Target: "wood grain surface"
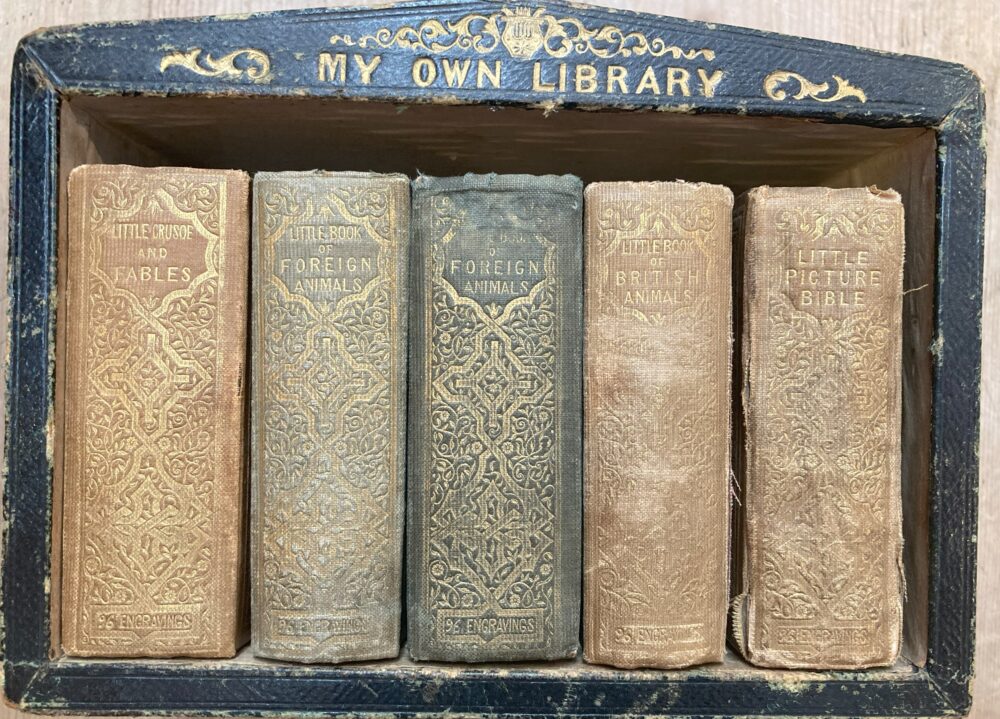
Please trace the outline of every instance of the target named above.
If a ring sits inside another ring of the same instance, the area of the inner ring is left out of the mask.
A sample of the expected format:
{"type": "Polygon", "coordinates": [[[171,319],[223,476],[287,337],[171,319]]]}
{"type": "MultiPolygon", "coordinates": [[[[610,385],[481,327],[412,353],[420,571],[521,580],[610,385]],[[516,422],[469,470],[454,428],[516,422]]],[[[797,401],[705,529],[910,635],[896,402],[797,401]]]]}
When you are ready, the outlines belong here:
{"type": "MultiPolygon", "coordinates": [[[[792,3],[774,0],[603,0],[603,5],[743,26],[897,52],[916,54],[960,62],[976,70],[987,86],[989,131],[988,147],[1000,147],[1000,45],[1000,4],[995,0],[804,0],[792,3]]],[[[1000,717],[1000,485],[1000,363],[991,360],[1000,350],[1000,324],[997,316],[1000,300],[1000,266],[997,254],[1000,231],[997,200],[1000,189],[1000,166],[995,153],[988,163],[987,241],[983,317],[984,334],[979,535],[978,621],[974,718],[1000,717]]],[[[0,75],[2,82],[0,134],[0,235],[7,237],[8,199],[8,116],[11,60],[18,38],[39,27],[97,21],[218,14],[303,7],[318,4],[291,0],[49,0],[6,0],[0,4],[0,75]]],[[[0,719],[12,719],[20,713],[0,706],[0,719]]],[[[329,0],[325,5],[357,5],[359,0],[329,0]]],[[[0,337],[6,337],[6,311],[0,313],[0,337]]],[[[6,252],[2,255],[3,271],[6,275],[6,252]]]]}

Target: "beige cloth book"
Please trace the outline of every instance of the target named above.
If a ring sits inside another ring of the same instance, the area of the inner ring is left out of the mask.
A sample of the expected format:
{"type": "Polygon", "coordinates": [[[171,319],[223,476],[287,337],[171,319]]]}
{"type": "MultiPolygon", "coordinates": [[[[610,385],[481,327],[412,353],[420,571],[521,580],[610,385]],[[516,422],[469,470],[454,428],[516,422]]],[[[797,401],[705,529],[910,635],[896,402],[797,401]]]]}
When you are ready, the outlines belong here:
{"type": "Polygon", "coordinates": [[[826,669],[857,668],[892,664],[900,649],[903,595],[900,476],[901,450],[901,338],[904,241],[903,208],[898,193],[870,188],[841,189],[759,187],[743,196],[737,213],[737,238],[743,241],[742,297],[743,459],[740,473],[742,496],[736,530],[738,558],[733,616],[733,637],[747,659],[759,666],[826,669]]]}
{"type": "Polygon", "coordinates": [[[335,662],[396,657],[399,651],[404,506],[407,284],[411,187],[407,176],[349,172],[260,172],[254,177],[253,297],[252,588],[252,646],[257,656],[304,662],[335,662]]]}
{"type": "Polygon", "coordinates": [[[69,181],[66,371],[63,528],[62,645],[68,655],[113,657],[232,656],[245,638],[244,575],[244,387],[248,245],[248,176],[234,171],[92,165],[74,169],[69,181]]]}
{"type": "Polygon", "coordinates": [[[733,195],[725,186],[676,182],[612,182],[589,184],[585,194],[585,290],[584,655],[587,661],[625,667],[678,667],[721,660],[724,650],[728,598],[731,305],[731,224],[733,195]]]}

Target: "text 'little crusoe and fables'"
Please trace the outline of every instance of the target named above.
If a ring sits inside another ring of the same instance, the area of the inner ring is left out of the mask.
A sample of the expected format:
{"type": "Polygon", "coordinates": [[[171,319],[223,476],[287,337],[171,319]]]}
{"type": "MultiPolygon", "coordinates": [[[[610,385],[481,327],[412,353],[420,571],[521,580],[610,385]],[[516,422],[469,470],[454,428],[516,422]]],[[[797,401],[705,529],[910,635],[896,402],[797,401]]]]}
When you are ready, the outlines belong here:
{"type": "Polygon", "coordinates": [[[164,217],[151,221],[128,219],[110,224],[102,245],[105,270],[116,287],[130,291],[138,297],[150,299],[155,298],[161,299],[171,292],[188,286],[200,275],[206,271],[205,250],[209,239],[193,222],[180,218],[167,217],[165,212],[164,217]]]}

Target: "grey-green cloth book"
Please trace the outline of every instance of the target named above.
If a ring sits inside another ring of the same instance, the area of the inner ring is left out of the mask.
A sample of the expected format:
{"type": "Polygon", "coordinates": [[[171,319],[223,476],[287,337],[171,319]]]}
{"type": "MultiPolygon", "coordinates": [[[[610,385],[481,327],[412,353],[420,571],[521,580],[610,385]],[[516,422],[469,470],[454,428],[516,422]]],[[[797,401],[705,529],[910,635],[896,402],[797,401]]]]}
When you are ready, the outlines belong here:
{"type": "Polygon", "coordinates": [[[407,552],[409,653],[413,659],[474,662],[573,657],[578,651],[581,523],[582,182],[574,176],[468,175],[451,178],[420,177],[413,184],[414,255],[412,288],[407,552]]]}
{"type": "Polygon", "coordinates": [[[305,662],[334,662],[395,657],[399,652],[405,449],[406,296],[410,221],[409,180],[406,176],[365,173],[286,172],[257,174],[254,181],[252,384],[252,648],[257,656],[305,662]]]}

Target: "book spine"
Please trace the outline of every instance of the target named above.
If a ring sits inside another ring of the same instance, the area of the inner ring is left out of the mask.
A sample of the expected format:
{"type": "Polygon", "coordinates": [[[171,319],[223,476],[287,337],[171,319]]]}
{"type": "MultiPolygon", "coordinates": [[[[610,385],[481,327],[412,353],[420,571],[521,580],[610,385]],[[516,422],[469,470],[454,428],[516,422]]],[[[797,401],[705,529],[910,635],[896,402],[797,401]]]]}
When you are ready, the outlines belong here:
{"type": "Polygon", "coordinates": [[[337,662],[396,657],[399,650],[405,454],[406,315],[409,239],[409,180],[404,176],[367,173],[286,172],[256,174],[254,185],[253,255],[254,259],[252,461],[252,646],[257,656],[304,662],[337,662]]]}
{"type": "Polygon", "coordinates": [[[733,608],[734,639],[748,660],[760,666],[823,669],[848,669],[891,664],[898,655],[901,637],[902,589],[900,468],[902,275],[904,250],[903,209],[898,193],[873,189],[764,188],[753,189],[742,201],[744,275],[742,346],[744,449],[737,594],[733,608]]]}
{"type": "Polygon", "coordinates": [[[732,193],[723,186],[677,182],[647,183],[616,182],[588,184],[586,193],[585,236],[587,279],[585,292],[584,655],[588,661],[624,667],[680,667],[723,659],[728,599],[731,304],[731,234],[732,193]]]}
{"type": "Polygon", "coordinates": [[[453,179],[419,178],[413,188],[415,238],[408,506],[408,639],[414,660],[474,661],[572,658],[578,648],[581,508],[580,419],[582,319],[582,262],[581,251],[582,185],[575,176],[469,175],[453,179]]]}
{"type": "Polygon", "coordinates": [[[244,587],[244,364],[246,335],[248,178],[243,172],[97,165],[76,168],[69,180],[66,373],[67,381],[64,458],[62,645],[68,655],[125,657],[232,656],[245,637],[245,617],[239,609],[244,587]]]}

